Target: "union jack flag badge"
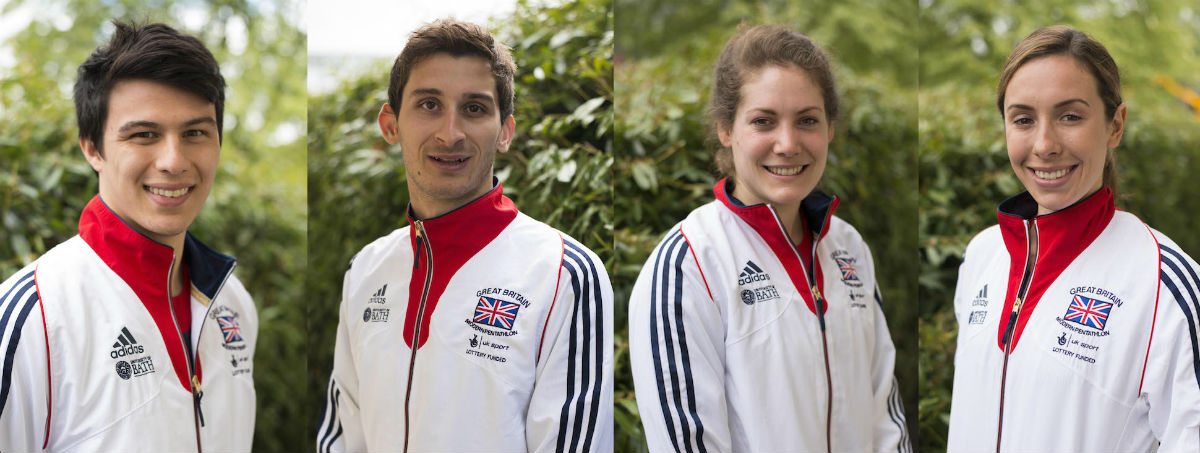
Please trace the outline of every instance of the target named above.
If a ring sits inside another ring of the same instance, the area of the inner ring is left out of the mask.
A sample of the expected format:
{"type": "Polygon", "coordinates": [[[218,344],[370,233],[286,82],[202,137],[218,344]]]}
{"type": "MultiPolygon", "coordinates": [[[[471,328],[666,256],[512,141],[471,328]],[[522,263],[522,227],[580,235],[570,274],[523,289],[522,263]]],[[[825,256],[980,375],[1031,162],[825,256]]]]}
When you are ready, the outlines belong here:
{"type": "Polygon", "coordinates": [[[1114,304],[1112,303],[1086,297],[1079,295],[1075,295],[1067,309],[1064,319],[1085,326],[1094,328],[1103,331],[1109,315],[1114,304]]]}
{"type": "Polygon", "coordinates": [[[846,282],[853,281],[859,281],[857,274],[857,270],[855,266],[856,259],[852,257],[834,257],[842,276],[841,279],[846,282]]]}
{"type": "Polygon", "coordinates": [[[473,317],[474,322],[481,323],[506,330],[511,330],[514,324],[520,305],[516,303],[481,296],[477,304],[473,317]]]}
{"type": "Polygon", "coordinates": [[[225,344],[242,341],[243,339],[241,334],[240,327],[235,316],[218,316],[217,320],[223,335],[225,344]]]}

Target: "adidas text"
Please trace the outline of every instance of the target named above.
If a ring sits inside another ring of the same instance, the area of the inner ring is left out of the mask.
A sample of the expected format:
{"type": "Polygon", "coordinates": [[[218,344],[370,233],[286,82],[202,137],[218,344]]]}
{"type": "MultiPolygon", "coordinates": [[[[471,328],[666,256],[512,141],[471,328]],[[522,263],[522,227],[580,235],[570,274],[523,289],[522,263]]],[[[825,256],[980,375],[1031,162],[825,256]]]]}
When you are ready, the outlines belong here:
{"type": "Polygon", "coordinates": [[[751,283],[761,281],[765,281],[770,280],[769,274],[764,273],[756,273],[758,274],[749,275],[745,277],[740,277],[738,281],[739,286],[745,285],[751,283]]]}
{"type": "Polygon", "coordinates": [[[136,354],[140,354],[144,353],[144,348],[140,345],[126,345],[110,352],[110,357],[114,359],[125,356],[131,356],[136,354]]]}

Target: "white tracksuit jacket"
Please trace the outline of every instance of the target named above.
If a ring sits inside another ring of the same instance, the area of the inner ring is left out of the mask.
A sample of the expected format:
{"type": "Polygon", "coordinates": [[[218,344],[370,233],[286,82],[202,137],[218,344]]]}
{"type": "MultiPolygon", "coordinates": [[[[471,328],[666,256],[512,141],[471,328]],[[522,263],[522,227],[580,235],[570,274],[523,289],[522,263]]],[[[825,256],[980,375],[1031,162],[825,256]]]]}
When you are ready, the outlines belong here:
{"type": "Polygon", "coordinates": [[[257,317],[253,301],[232,272],[234,259],[211,250],[188,234],[184,255],[191,283],[191,356],[187,353],[170,309],[167,284],[174,251],[137,233],[108,209],[97,195],[86,207],[79,222],[80,234],[55,247],[0,285],[0,431],[0,451],[7,453],[41,451],[114,452],[250,451],[256,409],[252,367],[257,335],[257,317]]]}
{"type": "Polygon", "coordinates": [[[647,260],[633,290],[629,306],[630,355],[638,405],[651,452],[701,452],[850,451],[910,451],[905,417],[893,372],[894,351],[882,310],[871,253],[855,229],[832,214],[838,200],[817,191],[804,200],[801,208],[813,233],[820,233],[814,250],[796,250],[769,205],[744,206],[727,192],[724,179],[713,189],[718,200],[696,209],[669,233],[647,260]],[[797,253],[815,253],[813,269],[806,269],[797,253]]]}
{"type": "Polygon", "coordinates": [[[1175,243],[1131,214],[1115,210],[1112,192],[1106,187],[1076,204],[1056,213],[1036,216],[1037,204],[1026,192],[1000,204],[999,223],[976,236],[967,247],[956,288],[955,312],[959,326],[947,451],[1146,452],[1158,447],[1159,452],[1200,452],[1200,358],[1197,347],[1200,282],[1197,265],[1175,243]],[[1036,227],[1037,257],[1026,273],[1028,230],[1036,227]]]}
{"type": "Polygon", "coordinates": [[[371,243],[356,255],[345,275],[333,365],[322,422],[316,438],[318,451],[499,452],[550,451],[611,451],[613,447],[612,288],[602,264],[596,255],[570,237],[517,211],[497,183],[490,192],[462,207],[435,218],[417,221],[371,243]]]}

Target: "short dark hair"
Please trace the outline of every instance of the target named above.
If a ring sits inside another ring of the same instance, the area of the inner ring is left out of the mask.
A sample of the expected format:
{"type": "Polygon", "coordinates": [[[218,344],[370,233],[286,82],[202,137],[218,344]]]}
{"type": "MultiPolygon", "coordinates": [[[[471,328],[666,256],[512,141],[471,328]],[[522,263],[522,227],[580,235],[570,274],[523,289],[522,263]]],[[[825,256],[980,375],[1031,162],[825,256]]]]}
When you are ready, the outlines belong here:
{"type": "Polygon", "coordinates": [[[414,67],[423,60],[437,53],[445,53],[455,57],[466,56],[477,56],[489,61],[494,78],[501,123],[514,112],[513,80],[516,69],[509,47],[499,42],[484,28],[475,24],[443,19],[425,25],[412,33],[405,47],[394,63],[390,76],[388,92],[388,103],[395,114],[399,112],[404,88],[414,67]]]}
{"type": "MultiPolygon", "coordinates": [[[[749,26],[742,23],[737,34],[729,40],[719,56],[715,69],[709,111],[711,126],[714,136],[718,130],[731,128],[741,99],[741,89],[748,75],[767,66],[778,66],[803,70],[821,89],[825,112],[829,121],[834,121],[838,115],[839,100],[828,54],[803,34],[780,25],[765,25],[749,26]]],[[[735,173],[730,148],[719,145],[715,158],[718,171],[723,175],[731,176],[735,173]]]]}
{"type": "Polygon", "coordinates": [[[102,150],[103,133],[108,114],[108,101],[113,86],[121,80],[145,79],[166,84],[197,95],[214,104],[219,141],[222,135],[225,80],[213,55],[197,38],[180,33],[172,27],[160,23],[137,25],[113,21],[114,32],[107,45],[97,48],[78,69],[74,90],[74,99],[80,139],[92,140],[98,150],[102,150]]]}

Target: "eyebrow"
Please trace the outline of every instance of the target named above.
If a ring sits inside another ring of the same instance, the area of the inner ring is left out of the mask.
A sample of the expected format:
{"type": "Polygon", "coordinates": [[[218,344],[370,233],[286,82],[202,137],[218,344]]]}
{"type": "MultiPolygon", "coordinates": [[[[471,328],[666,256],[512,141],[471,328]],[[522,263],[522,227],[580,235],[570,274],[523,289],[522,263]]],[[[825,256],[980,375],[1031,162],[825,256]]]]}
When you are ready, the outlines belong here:
{"type": "MultiPolygon", "coordinates": [[[[1083,99],[1079,98],[1074,98],[1062,101],[1054,105],[1054,108],[1059,108],[1063,106],[1071,104],[1076,102],[1084,104],[1086,106],[1091,107],[1089,103],[1083,99]]],[[[1021,104],[1012,104],[1005,110],[1012,110],[1016,109],[1023,110],[1036,110],[1032,107],[1027,105],[1021,104]]]]}
{"type": "MultiPolygon", "coordinates": [[[[797,111],[797,114],[803,114],[815,111],[819,112],[824,110],[821,106],[810,106],[801,109],[797,111]]],[[[757,111],[772,114],[776,114],[775,110],[767,108],[752,108],[748,111],[757,111]]]]}
{"type": "MultiPolygon", "coordinates": [[[[467,99],[482,101],[494,104],[495,102],[494,98],[491,94],[484,92],[470,92],[463,96],[467,99]]],[[[410,96],[424,96],[428,95],[435,96],[443,96],[444,94],[441,90],[434,88],[415,88],[410,94],[410,96]]]]}
{"type": "MultiPolygon", "coordinates": [[[[156,122],[144,120],[138,120],[136,121],[131,121],[124,124],[118,129],[118,133],[123,133],[135,129],[144,128],[157,130],[164,128],[161,124],[156,122]]],[[[216,125],[216,122],[214,118],[207,116],[194,118],[183,123],[181,127],[188,127],[200,124],[205,124],[216,125]]]]}

